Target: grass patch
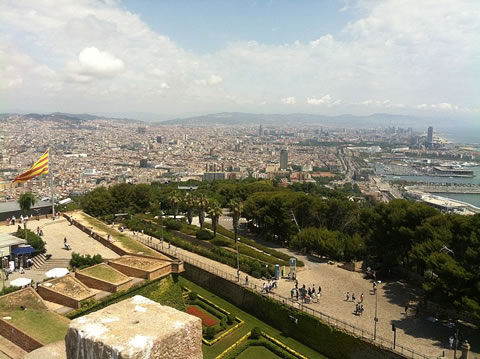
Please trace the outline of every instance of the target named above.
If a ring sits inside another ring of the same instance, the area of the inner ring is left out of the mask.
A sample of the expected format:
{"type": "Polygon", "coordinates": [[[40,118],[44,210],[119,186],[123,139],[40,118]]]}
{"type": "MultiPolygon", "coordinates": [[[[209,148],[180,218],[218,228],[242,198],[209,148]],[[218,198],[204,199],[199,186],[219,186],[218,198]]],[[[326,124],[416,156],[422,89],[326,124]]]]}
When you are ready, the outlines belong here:
{"type": "Polygon", "coordinates": [[[236,359],[276,359],[280,358],[279,356],[272,352],[267,348],[263,346],[250,346],[236,357],[238,358],[236,359]]]}
{"type": "Polygon", "coordinates": [[[169,276],[161,279],[158,279],[132,287],[125,291],[119,291],[99,301],[93,300],[86,301],[82,307],[67,314],[67,317],[73,319],[102,309],[110,305],[121,301],[136,295],[141,295],[163,305],[166,305],[182,311],[186,310],[181,286],[177,282],[177,278],[174,274],[169,276]]]}
{"type": "Polygon", "coordinates": [[[81,271],[81,273],[112,283],[120,283],[128,279],[128,277],[118,272],[109,266],[107,265],[95,265],[97,266],[90,267],[81,271]]]}
{"type": "Polygon", "coordinates": [[[245,321],[245,324],[240,327],[211,346],[203,344],[203,353],[205,359],[213,359],[232,345],[256,326],[260,327],[262,331],[284,343],[296,351],[309,358],[322,359],[328,358],[292,338],[284,336],[282,332],[270,326],[244,311],[197,285],[180,276],[178,280],[181,286],[188,288],[224,309],[245,321]]]}
{"type": "Polygon", "coordinates": [[[141,252],[146,255],[156,257],[163,258],[163,256],[159,254],[155,251],[135,240],[124,234],[118,232],[117,230],[113,229],[101,221],[81,213],[83,219],[95,228],[95,227],[108,234],[115,240],[119,241],[125,249],[137,254],[137,253],[141,252]]]}
{"type": "Polygon", "coordinates": [[[0,317],[11,317],[11,320],[6,320],[27,334],[44,344],[48,344],[56,341],[63,340],[68,330],[69,320],[59,315],[48,310],[37,296],[29,291],[23,291],[14,295],[0,298],[0,317]],[[26,307],[26,310],[21,310],[20,305],[26,307]]]}

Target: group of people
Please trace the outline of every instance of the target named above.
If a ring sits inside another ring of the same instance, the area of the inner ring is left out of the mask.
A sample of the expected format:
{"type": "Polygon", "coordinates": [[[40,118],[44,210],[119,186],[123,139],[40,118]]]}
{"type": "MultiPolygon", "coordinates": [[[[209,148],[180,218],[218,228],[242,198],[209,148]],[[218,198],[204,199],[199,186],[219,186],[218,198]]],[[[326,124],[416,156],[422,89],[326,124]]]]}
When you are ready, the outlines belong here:
{"type": "MultiPolygon", "coordinates": [[[[363,303],[364,299],[364,293],[361,293],[360,297],[357,299],[359,299],[356,305],[354,313],[356,315],[362,315],[364,311],[363,303]]],[[[349,291],[346,292],[346,297],[345,301],[350,301],[355,302],[357,298],[355,294],[355,293],[352,292],[351,296],[349,291]]]]}
{"type": "Polygon", "coordinates": [[[296,299],[298,302],[299,298],[303,300],[306,304],[310,303],[312,301],[316,302],[318,299],[322,294],[322,289],[320,285],[319,284],[317,289],[314,284],[310,287],[307,288],[305,284],[299,289],[298,284],[298,280],[295,280],[295,286],[290,292],[292,300],[296,299]]]}
{"type": "MultiPolygon", "coordinates": [[[[269,280],[268,283],[264,282],[263,285],[263,291],[264,293],[268,293],[272,291],[274,289],[278,287],[278,284],[276,280],[269,280]]],[[[248,282],[248,279],[247,280],[248,282]]]]}

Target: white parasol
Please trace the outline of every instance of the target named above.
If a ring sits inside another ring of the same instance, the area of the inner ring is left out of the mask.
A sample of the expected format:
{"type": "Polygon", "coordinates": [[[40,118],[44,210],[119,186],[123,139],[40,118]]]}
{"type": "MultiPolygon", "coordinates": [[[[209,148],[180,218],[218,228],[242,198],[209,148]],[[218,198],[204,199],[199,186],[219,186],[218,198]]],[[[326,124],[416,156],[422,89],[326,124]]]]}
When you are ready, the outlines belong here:
{"type": "Polygon", "coordinates": [[[68,274],[69,272],[67,268],[54,268],[46,272],[46,277],[51,278],[57,278],[62,277],[68,274]]]}
{"type": "Polygon", "coordinates": [[[17,278],[17,279],[10,281],[10,285],[16,287],[21,287],[29,285],[32,281],[31,279],[27,278],[17,278]]]}

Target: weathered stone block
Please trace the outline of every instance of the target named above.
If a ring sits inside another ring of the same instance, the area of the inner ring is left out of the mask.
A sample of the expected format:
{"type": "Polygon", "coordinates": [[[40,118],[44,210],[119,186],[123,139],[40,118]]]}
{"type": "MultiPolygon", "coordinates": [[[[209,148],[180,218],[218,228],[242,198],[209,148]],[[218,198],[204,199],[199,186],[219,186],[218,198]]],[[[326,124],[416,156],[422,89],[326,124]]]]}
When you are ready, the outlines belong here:
{"type": "Polygon", "coordinates": [[[69,329],[65,339],[68,359],[168,359],[202,359],[202,325],[200,319],[170,307],[161,305],[142,296],[135,296],[98,311],[71,321],[69,329]]]}

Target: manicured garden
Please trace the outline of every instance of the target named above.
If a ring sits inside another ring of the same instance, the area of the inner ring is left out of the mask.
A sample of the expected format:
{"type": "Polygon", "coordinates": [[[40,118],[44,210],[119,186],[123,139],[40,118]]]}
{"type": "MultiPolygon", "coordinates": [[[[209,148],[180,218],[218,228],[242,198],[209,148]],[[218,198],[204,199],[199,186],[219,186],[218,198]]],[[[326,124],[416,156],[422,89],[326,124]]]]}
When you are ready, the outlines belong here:
{"type": "MultiPolygon", "coordinates": [[[[322,359],[326,357],[290,337],[284,336],[282,332],[270,326],[210,292],[200,287],[180,276],[177,281],[181,286],[197,294],[197,299],[204,298],[200,302],[209,302],[215,305],[217,310],[224,310],[245,323],[233,330],[211,345],[207,345],[204,340],[203,350],[204,358],[209,359],[213,359],[225,352],[229,355],[221,358],[253,358],[258,357],[263,359],[270,358],[286,358],[290,359],[295,357],[285,351],[282,347],[263,337],[256,339],[248,339],[250,332],[256,327],[260,328],[262,332],[275,339],[283,345],[287,346],[307,358],[317,358],[322,359]],[[226,350],[232,347],[235,343],[247,335],[245,340],[248,344],[247,347],[235,354],[238,356],[229,356],[234,355],[232,350],[226,350]],[[248,352],[242,352],[248,348],[248,352]],[[246,356],[250,353],[253,356],[246,356]],[[271,349],[272,345],[276,348],[271,349]],[[277,352],[282,353],[280,356],[277,352]]],[[[216,316],[205,309],[207,313],[214,317],[216,316]]],[[[187,304],[191,300],[188,295],[187,304]]],[[[228,327],[225,331],[229,331],[228,327]]],[[[222,335],[221,331],[218,335],[222,335]]]]}
{"type": "MultiPolygon", "coordinates": [[[[145,234],[157,238],[162,238],[173,245],[228,265],[236,268],[236,255],[235,251],[236,245],[234,240],[219,233],[212,240],[201,240],[197,239],[195,233],[199,232],[199,227],[180,222],[156,220],[149,219],[142,215],[138,215],[126,221],[125,225],[132,230],[139,231],[143,230],[145,234]],[[177,229],[169,229],[171,222],[175,224],[179,231],[191,237],[186,238],[182,238],[173,231],[177,229]]],[[[251,240],[245,239],[248,245],[241,242],[239,244],[240,260],[240,269],[245,272],[257,278],[262,276],[269,277],[274,274],[274,264],[289,266],[288,256],[282,253],[263,246],[251,240]],[[255,249],[250,243],[255,243],[255,249]]]]}

